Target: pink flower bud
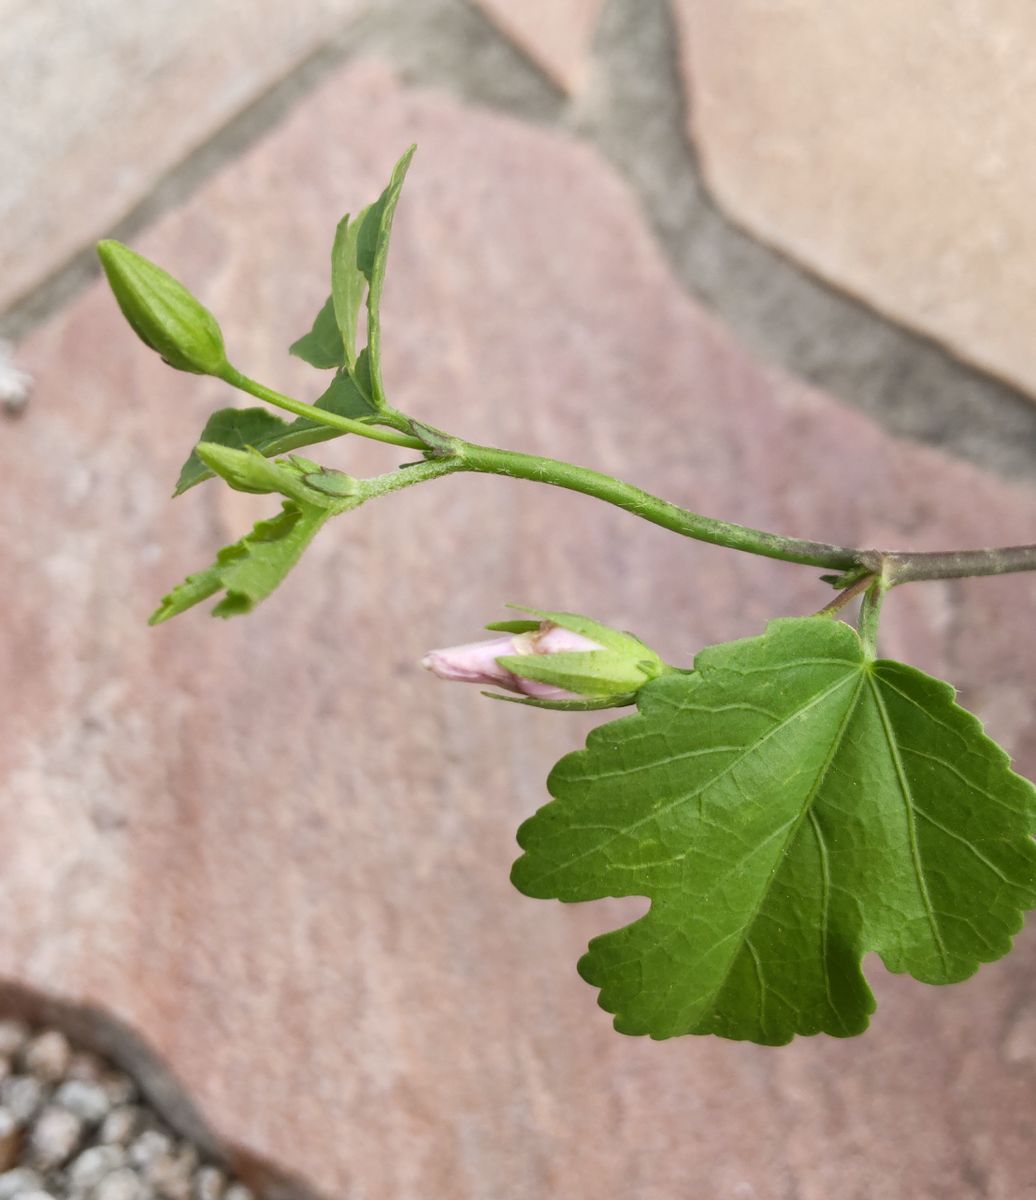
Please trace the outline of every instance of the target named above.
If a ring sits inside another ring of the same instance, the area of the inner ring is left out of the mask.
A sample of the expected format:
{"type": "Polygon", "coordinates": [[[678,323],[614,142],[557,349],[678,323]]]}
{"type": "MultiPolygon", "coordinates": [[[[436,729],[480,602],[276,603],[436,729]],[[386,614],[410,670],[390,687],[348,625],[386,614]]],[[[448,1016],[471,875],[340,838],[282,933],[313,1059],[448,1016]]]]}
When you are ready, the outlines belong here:
{"type": "Polygon", "coordinates": [[[499,637],[428,652],[421,661],[423,667],[443,679],[493,686],[539,699],[555,700],[580,699],[577,694],[555,686],[519,677],[496,662],[499,657],[601,650],[600,644],[580,634],[545,620],[537,631],[503,635],[499,637]]]}

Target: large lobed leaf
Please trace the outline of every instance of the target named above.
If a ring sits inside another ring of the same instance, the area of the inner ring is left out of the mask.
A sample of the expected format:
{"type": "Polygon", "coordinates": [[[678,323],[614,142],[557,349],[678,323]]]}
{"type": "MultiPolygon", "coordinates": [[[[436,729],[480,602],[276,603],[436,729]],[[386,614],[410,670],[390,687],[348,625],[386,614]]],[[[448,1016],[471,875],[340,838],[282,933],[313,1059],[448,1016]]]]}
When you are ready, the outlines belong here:
{"type": "Polygon", "coordinates": [[[637,714],[603,726],[589,736],[586,750],[562,758],[548,781],[554,799],[521,827],[513,881],[527,895],[573,901],[642,894],[653,901],[647,916],[593,940],[578,967],[621,1032],[662,1038],[696,1032],[780,1045],[799,1033],[850,1036],[864,1030],[875,1004],[860,967],[862,954],[875,950],[888,968],[932,984],[959,981],[1008,951],[1024,910],[1036,904],[1036,851],[1032,839],[1035,789],[1011,770],[1006,754],[985,736],[977,719],[956,705],[952,687],[901,663],[869,660],[854,629],[826,617],[775,620],[761,637],[711,647],[699,655],[693,673],[665,675],[640,690],[637,714]]]}

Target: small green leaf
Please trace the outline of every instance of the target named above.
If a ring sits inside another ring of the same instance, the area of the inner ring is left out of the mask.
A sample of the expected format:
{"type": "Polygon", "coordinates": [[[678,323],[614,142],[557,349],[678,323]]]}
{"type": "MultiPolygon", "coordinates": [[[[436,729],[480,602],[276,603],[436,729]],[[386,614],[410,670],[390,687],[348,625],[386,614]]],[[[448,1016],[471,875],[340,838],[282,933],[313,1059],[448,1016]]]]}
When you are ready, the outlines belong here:
{"type": "MultiPolygon", "coordinates": [[[[213,443],[237,449],[252,447],[268,457],[272,457],[345,435],[302,416],[289,423],[261,408],[238,409],[229,407],[211,414],[198,443],[213,443]]],[[[339,415],[361,420],[371,420],[375,414],[367,399],[348,375],[341,370],[314,406],[339,415]]],[[[196,446],[181,469],[174,496],[179,496],[197,484],[213,476],[213,472],[199,459],[196,446]]]]}
{"type": "Polygon", "coordinates": [[[368,281],[367,351],[369,358],[371,388],[369,393],[374,403],[381,409],[387,406],[381,371],[381,335],[380,308],[387,262],[392,222],[405,177],[416,148],[412,145],[395,166],[388,185],[378,200],[367,209],[358,227],[356,246],[356,265],[368,281]]]}
{"type": "Polygon", "coordinates": [[[227,365],[222,334],[214,316],[180,283],[161,268],[117,241],[105,240],[98,243],[97,252],[114,296],[125,318],[143,342],[158,353],[173,368],[193,373],[218,375],[227,365]]]}
{"type": "Polygon", "coordinates": [[[213,610],[213,616],[228,617],[248,613],[282,581],[319,529],[332,514],[333,509],[286,499],[279,514],[256,524],[250,533],[237,542],[220,550],[215,563],[205,571],[192,575],[166,595],[149,621],[153,625],[163,622],[185,611],[221,590],[227,593],[213,610]]]}
{"type": "Polygon", "coordinates": [[[694,672],[667,674],[640,689],[637,715],[604,725],[589,736],[586,750],[562,759],[548,781],[554,800],[521,827],[513,881],[527,895],[578,901],[641,894],[652,901],[648,914],[627,927],[594,939],[578,967],[621,1032],[662,1038],[697,1032],[780,1045],[799,1033],[849,1036],[863,1031],[875,1004],[860,967],[863,954],[876,950],[888,969],[931,983],[953,983],[1008,952],[1025,910],[1036,903],[1036,848],[1030,835],[1036,810],[1034,787],[1011,771],[1008,757],[954,701],[953,688],[901,663],[867,660],[857,632],[837,620],[805,618],[774,621],[763,636],[713,647],[698,655],[694,672]]]}
{"type": "Polygon", "coordinates": [[[347,356],[336,320],[333,299],[330,295],[315,318],[311,330],[296,341],[289,348],[289,353],[299,358],[318,369],[336,369],[347,364],[347,356]]]}
{"type": "Polygon", "coordinates": [[[367,284],[367,278],[357,265],[357,243],[361,229],[370,209],[366,208],[352,222],[347,214],[338,225],[332,251],[332,299],[335,321],[345,353],[345,364],[350,370],[354,367],[356,359],[356,336],[359,311],[367,284]]]}
{"type": "MultiPolygon", "coordinates": [[[[245,409],[229,408],[218,410],[210,415],[198,443],[213,443],[236,449],[252,446],[259,448],[268,444],[274,444],[289,429],[289,423],[274,415],[266,408],[253,407],[245,409]]],[[[196,484],[212,476],[212,471],[208,469],[198,456],[196,447],[183,465],[173,495],[178,496],[196,484]]]]}

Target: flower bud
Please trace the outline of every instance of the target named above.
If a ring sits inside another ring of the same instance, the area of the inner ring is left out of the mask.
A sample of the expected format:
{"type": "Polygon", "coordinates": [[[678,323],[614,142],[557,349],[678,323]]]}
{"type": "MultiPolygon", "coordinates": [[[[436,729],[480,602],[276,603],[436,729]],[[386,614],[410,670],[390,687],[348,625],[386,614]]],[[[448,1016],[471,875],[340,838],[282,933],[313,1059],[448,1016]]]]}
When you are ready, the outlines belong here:
{"type": "Polygon", "coordinates": [[[158,353],[166,363],[176,369],[199,374],[219,374],[227,364],[221,331],[213,315],[181,284],[158,266],[116,241],[106,240],[98,243],[97,252],[115,298],[127,321],[143,342],[158,353]]]}
{"type": "Polygon", "coordinates": [[[598,707],[630,703],[641,686],[669,669],[659,657],[635,637],[574,614],[524,609],[538,619],[502,622],[487,628],[501,632],[500,637],[429,652],[421,664],[441,678],[499,687],[526,697],[528,703],[569,703],[598,707]]]}

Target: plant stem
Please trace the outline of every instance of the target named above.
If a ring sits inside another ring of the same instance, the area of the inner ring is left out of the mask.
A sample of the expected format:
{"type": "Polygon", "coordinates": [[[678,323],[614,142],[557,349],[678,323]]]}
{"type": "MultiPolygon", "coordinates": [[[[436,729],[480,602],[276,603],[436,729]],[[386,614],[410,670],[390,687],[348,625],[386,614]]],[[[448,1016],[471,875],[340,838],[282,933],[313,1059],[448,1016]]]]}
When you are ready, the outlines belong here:
{"type": "Polygon", "coordinates": [[[615,505],[655,524],[687,537],[784,561],[843,571],[859,564],[859,553],[853,549],[778,535],[707,517],[675,505],[636,487],[595,471],[556,460],[463,442],[456,450],[466,470],[526,479],[582,493],[615,505]]]}
{"type": "Polygon", "coordinates": [[[426,449],[424,443],[411,436],[345,417],[297,400],[273,390],[241,373],[229,365],[220,376],[225,382],[274,406],[343,433],[352,433],[373,440],[418,450],[426,449]]]}
{"type": "MultiPolygon", "coordinates": [[[[367,481],[373,496],[461,470],[521,478],[571,490],[605,501],[682,536],[778,560],[845,572],[861,568],[881,577],[882,591],[906,582],[992,575],[1036,569],[1036,544],[945,552],[889,552],[851,548],[779,535],[704,516],[599,472],[558,460],[470,443],[430,429],[426,439],[342,416],[286,396],[246,376],[228,365],[221,377],[227,383],[284,410],[337,431],[423,452],[429,461],[367,481]]],[[[855,585],[834,605],[820,611],[835,611],[861,589],[855,585]]],[[[399,414],[389,413],[401,422],[405,420],[399,414]]]]}
{"type": "Polygon", "coordinates": [[[877,637],[880,612],[885,592],[888,586],[881,577],[873,580],[864,595],[859,616],[859,632],[867,659],[873,661],[877,656],[877,637]]]}
{"type": "Polygon", "coordinates": [[[882,555],[889,587],[912,581],[995,575],[1036,569],[1036,544],[942,552],[895,552],[882,555]]]}

